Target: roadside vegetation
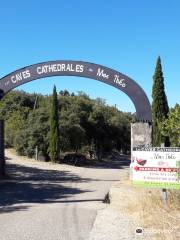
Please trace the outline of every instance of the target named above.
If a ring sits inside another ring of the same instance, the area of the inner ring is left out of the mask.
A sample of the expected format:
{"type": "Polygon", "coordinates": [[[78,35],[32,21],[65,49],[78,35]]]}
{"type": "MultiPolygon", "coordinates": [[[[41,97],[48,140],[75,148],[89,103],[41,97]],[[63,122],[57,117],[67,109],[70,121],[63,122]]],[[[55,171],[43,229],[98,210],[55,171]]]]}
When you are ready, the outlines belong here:
{"type": "Polygon", "coordinates": [[[176,104],[173,108],[169,109],[168,102],[168,100],[166,96],[164,83],[164,79],[161,62],[161,58],[159,57],[158,57],[155,70],[153,77],[152,98],[153,98],[152,105],[152,115],[153,129],[152,142],[155,147],[161,146],[162,142],[165,146],[170,147],[168,146],[176,147],[180,147],[180,105],[176,104]]]}
{"type": "MultiPolygon", "coordinates": [[[[52,151],[52,138],[53,134],[52,125],[53,104],[52,95],[31,94],[21,91],[10,91],[0,103],[0,118],[5,119],[5,140],[6,148],[14,148],[19,155],[25,155],[29,157],[37,157],[37,152],[39,159],[50,160],[58,161],[58,154],[60,154],[60,160],[67,159],[66,155],[69,154],[71,157],[75,155],[89,158],[101,160],[105,152],[117,151],[126,154],[130,152],[130,123],[133,121],[134,117],[131,113],[124,113],[120,111],[115,107],[111,107],[106,104],[104,100],[99,98],[94,100],[84,93],[80,91],[77,95],[66,91],[60,91],[57,95],[57,104],[58,112],[54,114],[59,116],[59,130],[60,134],[56,134],[58,138],[59,153],[54,154],[52,151]],[[55,159],[49,158],[53,155],[55,159]]],[[[57,120],[56,122],[56,129],[57,127],[57,120]]]]}

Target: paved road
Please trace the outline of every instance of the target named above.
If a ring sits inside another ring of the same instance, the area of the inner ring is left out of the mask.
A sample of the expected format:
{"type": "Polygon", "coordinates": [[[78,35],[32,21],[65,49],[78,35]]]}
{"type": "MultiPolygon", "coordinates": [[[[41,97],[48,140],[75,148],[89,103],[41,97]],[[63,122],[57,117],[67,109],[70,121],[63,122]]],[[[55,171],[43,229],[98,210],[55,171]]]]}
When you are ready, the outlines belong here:
{"type": "Polygon", "coordinates": [[[8,154],[8,172],[11,179],[0,181],[0,240],[79,240],[87,239],[92,228],[96,215],[97,209],[104,208],[103,200],[111,185],[118,180],[123,172],[123,168],[124,161],[116,163],[110,169],[106,166],[102,166],[98,168],[87,168],[73,167],[65,165],[55,165],[30,161],[22,161],[8,154]]]}

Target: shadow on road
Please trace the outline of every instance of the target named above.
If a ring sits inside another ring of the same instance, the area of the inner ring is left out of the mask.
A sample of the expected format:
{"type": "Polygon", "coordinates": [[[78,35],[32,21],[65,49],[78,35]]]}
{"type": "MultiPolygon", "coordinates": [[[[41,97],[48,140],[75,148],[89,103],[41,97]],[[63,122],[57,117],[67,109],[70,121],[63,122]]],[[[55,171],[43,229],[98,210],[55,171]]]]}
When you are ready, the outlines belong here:
{"type": "Polygon", "coordinates": [[[118,155],[118,159],[114,159],[112,156],[112,159],[100,161],[94,162],[95,163],[89,166],[87,166],[91,168],[106,169],[123,169],[129,167],[131,161],[130,160],[130,156],[122,155],[118,155]]]}
{"type": "Polygon", "coordinates": [[[45,170],[25,166],[21,166],[16,164],[7,164],[7,172],[9,172],[11,176],[10,179],[7,179],[0,182],[0,213],[11,212],[9,211],[27,210],[28,206],[12,206],[15,204],[30,203],[53,203],[57,202],[61,199],[65,200],[68,197],[90,191],[86,190],[82,190],[76,187],[69,187],[70,183],[80,181],[82,182],[91,181],[91,179],[80,178],[79,176],[67,171],[45,170]]]}
{"type": "MultiPolygon", "coordinates": [[[[84,178],[80,176],[69,171],[49,170],[43,169],[39,169],[35,167],[30,167],[11,163],[7,165],[7,173],[9,173],[10,178],[5,180],[0,181],[0,214],[9,212],[13,211],[26,210],[30,207],[32,203],[53,203],[57,202],[61,203],[91,201],[104,201],[101,199],[75,200],[71,199],[72,196],[91,191],[87,190],[83,190],[78,188],[76,183],[81,182],[104,181],[115,181],[117,180],[104,179],[84,178]],[[18,204],[22,204],[18,206],[18,204]]],[[[128,158],[122,157],[121,159],[109,162],[103,162],[93,166],[89,166],[92,168],[109,169],[119,169],[126,168],[130,162],[128,158]]]]}

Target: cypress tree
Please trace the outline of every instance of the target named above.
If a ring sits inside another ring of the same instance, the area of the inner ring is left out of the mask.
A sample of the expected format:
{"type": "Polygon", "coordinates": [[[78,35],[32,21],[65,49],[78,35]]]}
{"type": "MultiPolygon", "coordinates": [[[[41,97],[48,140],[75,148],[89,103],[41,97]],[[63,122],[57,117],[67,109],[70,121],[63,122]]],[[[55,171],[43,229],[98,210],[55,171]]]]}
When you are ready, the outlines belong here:
{"type": "Polygon", "coordinates": [[[155,72],[153,76],[153,83],[152,96],[153,100],[152,105],[152,110],[153,130],[153,134],[152,138],[153,146],[159,146],[162,144],[160,143],[165,143],[165,146],[169,146],[169,141],[168,137],[163,136],[161,132],[161,127],[162,123],[168,116],[169,109],[167,99],[165,92],[164,85],[164,80],[161,62],[161,58],[159,57],[158,57],[156,65],[155,72]]]}
{"type": "Polygon", "coordinates": [[[60,150],[60,146],[59,129],[59,120],[58,103],[56,87],[54,86],[52,98],[52,104],[50,118],[50,136],[49,151],[49,155],[52,162],[56,162],[59,161],[60,150]]]}

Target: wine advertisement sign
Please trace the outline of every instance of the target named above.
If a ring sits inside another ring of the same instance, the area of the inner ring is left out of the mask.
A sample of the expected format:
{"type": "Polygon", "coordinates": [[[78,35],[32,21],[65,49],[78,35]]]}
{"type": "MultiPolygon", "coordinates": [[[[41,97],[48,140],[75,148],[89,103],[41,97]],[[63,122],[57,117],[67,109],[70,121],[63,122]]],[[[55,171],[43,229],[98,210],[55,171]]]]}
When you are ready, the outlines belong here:
{"type": "Polygon", "coordinates": [[[132,178],[134,186],[151,187],[180,189],[180,148],[170,148],[162,147],[164,148],[159,147],[153,148],[141,148],[135,147],[137,148],[133,148],[132,157],[131,167],[132,171],[132,178]]]}

